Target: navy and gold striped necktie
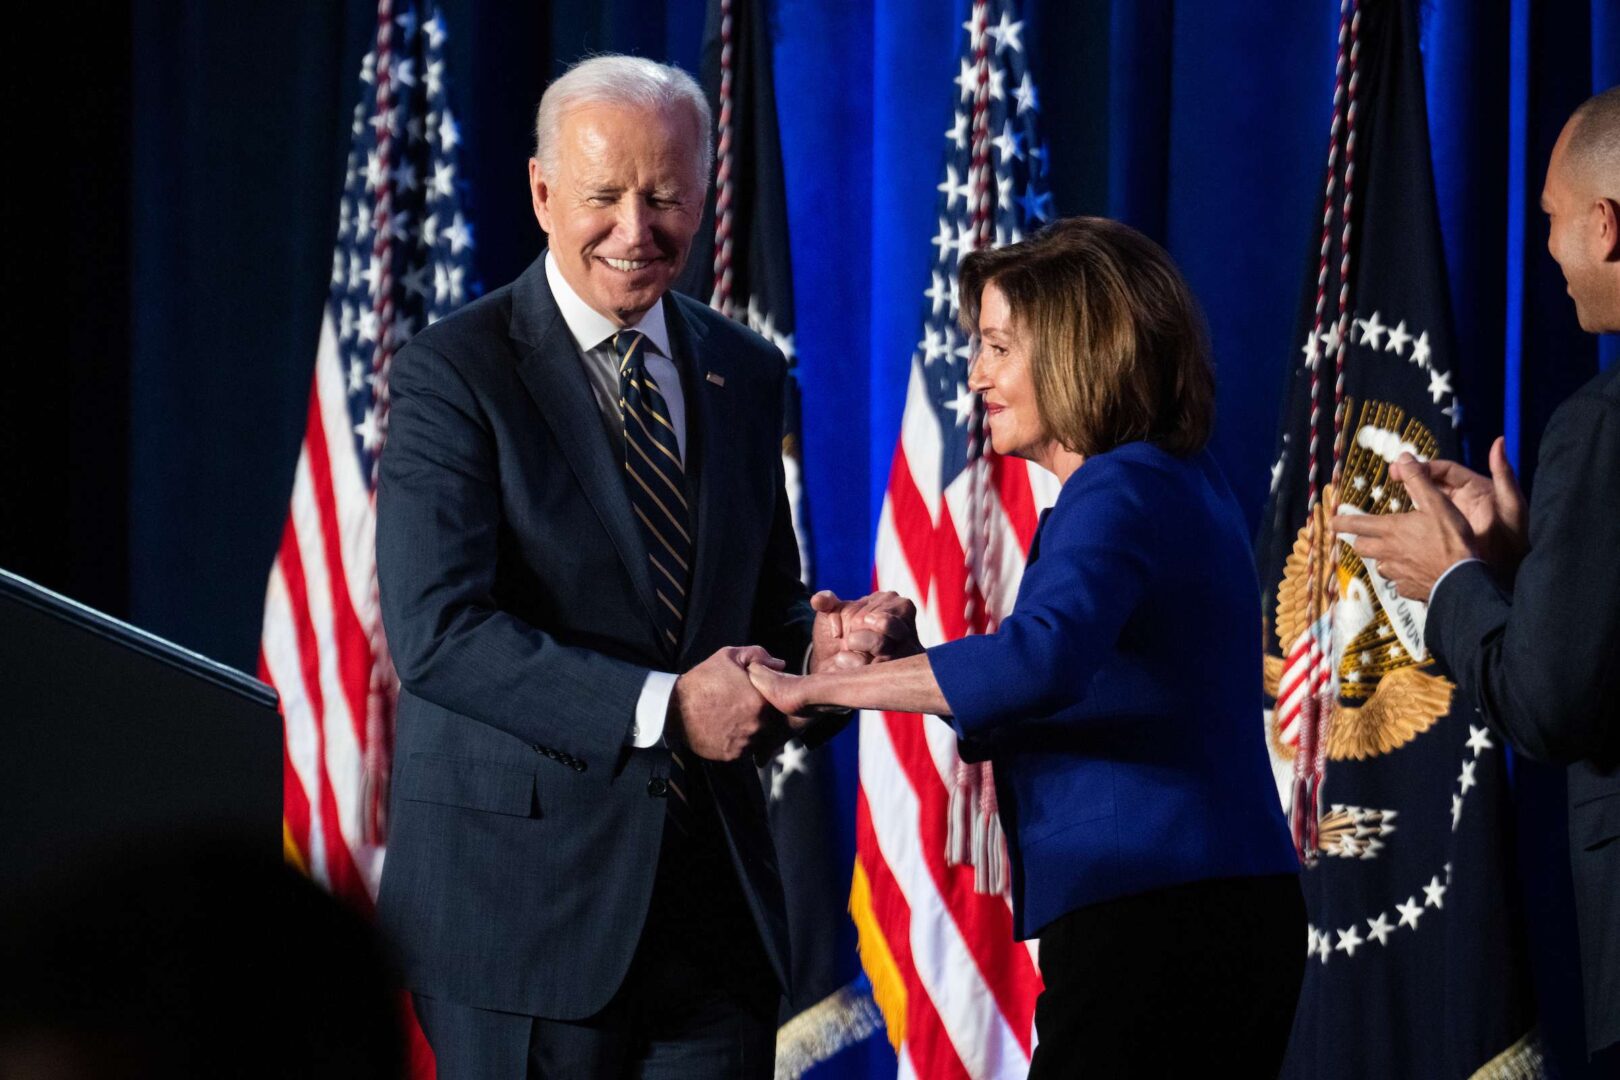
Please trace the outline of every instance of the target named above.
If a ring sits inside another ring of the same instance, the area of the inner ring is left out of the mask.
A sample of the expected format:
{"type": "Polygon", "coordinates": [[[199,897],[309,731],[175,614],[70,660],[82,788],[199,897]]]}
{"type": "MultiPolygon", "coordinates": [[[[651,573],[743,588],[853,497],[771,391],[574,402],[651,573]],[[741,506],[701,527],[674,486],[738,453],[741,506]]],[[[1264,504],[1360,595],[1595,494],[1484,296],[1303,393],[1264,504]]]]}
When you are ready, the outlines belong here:
{"type": "Polygon", "coordinates": [[[661,642],[671,659],[677,654],[685,613],[692,557],[691,516],[687,503],[681,454],[667,403],[644,363],[646,337],[635,330],[615,333],[612,345],[619,358],[620,404],[624,426],[626,479],[632,509],[639,520],[648,555],[657,605],[656,614],[661,642]]]}
{"type": "MultiPolygon", "coordinates": [[[[677,656],[686,609],[693,551],[691,516],[686,497],[683,463],[667,403],[644,363],[645,335],[627,329],[614,335],[612,344],[619,358],[620,404],[624,428],[626,481],[632,508],[639,522],[649,560],[656,601],[655,611],[661,643],[672,662],[677,656]]],[[[691,831],[693,789],[680,751],[672,751],[670,817],[683,831],[691,831]]]]}

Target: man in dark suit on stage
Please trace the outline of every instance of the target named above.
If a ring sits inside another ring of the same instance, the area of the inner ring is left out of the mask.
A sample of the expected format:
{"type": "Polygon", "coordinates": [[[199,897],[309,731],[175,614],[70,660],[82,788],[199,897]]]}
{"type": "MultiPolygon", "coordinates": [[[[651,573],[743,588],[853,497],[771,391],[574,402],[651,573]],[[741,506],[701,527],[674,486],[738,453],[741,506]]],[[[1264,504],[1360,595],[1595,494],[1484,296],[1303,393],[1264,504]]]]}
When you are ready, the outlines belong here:
{"type": "MultiPolygon", "coordinates": [[[[1524,503],[1499,438],[1491,451],[1490,479],[1451,463],[1402,460],[1390,473],[1405,484],[1418,512],[1382,517],[1335,517],[1335,529],[1359,536],[1354,547],[1406,596],[1429,601],[1425,638],[1428,649],[1492,727],[1530,758],[1567,765],[1571,852],[1585,994],[1588,1051],[1620,1064],[1620,829],[1620,368],[1596,376],[1554,413],[1543,437],[1527,529],[1524,503]]],[[[1620,331],[1620,87],[1584,102],[1567,123],[1552,153],[1541,201],[1550,223],[1548,248],[1564,274],[1582,329],[1595,333],[1620,331]]]]}
{"type": "Polygon", "coordinates": [[[829,594],[805,597],[779,456],[785,361],[763,338],[670,290],[702,217],[711,159],[709,110],[696,83],[675,68],[611,55],[582,62],[549,88],[538,111],[530,190],[549,248],[520,278],[422,332],[397,356],[390,374],[391,415],[378,492],[378,563],[384,624],[401,683],[389,850],[379,896],[379,920],[393,938],[442,1077],[771,1076],[778,1000],[789,975],[783,899],[753,756],[771,752],[790,732],[754,689],[744,668],[775,656],[816,669],[881,659],[909,629],[909,606],[889,596],[842,603],[829,594]]]}

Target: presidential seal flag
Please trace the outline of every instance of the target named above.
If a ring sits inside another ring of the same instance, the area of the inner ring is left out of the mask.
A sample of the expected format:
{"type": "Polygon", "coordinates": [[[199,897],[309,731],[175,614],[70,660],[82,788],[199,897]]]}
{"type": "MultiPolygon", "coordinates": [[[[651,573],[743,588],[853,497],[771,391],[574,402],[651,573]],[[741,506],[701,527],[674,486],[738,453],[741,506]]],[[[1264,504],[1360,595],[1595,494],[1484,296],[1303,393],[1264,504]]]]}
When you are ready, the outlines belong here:
{"type": "MultiPolygon", "coordinates": [[[[715,121],[716,173],[701,226],[678,288],[753,329],[779,347],[790,367],[784,386],[783,466],[804,581],[814,580],[802,482],[802,441],[789,238],[768,18],[763,0],[710,0],[705,38],[703,80],[715,121]]],[[[792,739],[760,773],[786,899],[793,977],[777,1039],[776,1076],[791,1079],[877,1031],[880,1020],[864,977],[858,977],[839,948],[840,931],[846,924],[845,901],[832,826],[837,814],[832,756],[792,739]]]]}
{"type": "Polygon", "coordinates": [[[1425,605],[1401,598],[1378,570],[1325,528],[1331,514],[1392,514],[1409,508],[1409,497],[1388,469],[1404,452],[1422,459],[1459,457],[1456,354],[1433,183],[1415,5],[1409,0],[1344,0],[1323,211],[1316,225],[1259,554],[1264,600],[1266,730],[1278,783],[1305,867],[1309,957],[1284,1075],[1303,1078],[1533,1076],[1541,1071],[1512,880],[1512,835],[1503,747],[1430,659],[1424,645],[1425,605]]]}
{"type": "Polygon", "coordinates": [[[749,327],[776,345],[789,363],[789,378],[785,381],[783,463],[804,580],[813,580],[813,564],[802,489],[802,448],[792,275],[783,168],[776,108],[769,22],[763,0],[710,0],[705,32],[702,78],[714,118],[716,170],[705,208],[705,215],[676,288],[749,327]]]}
{"type": "MultiPolygon", "coordinates": [[[[446,96],[443,17],[434,7],[381,0],[374,45],[361,62],[360,102],[354,111],[328,294],[318,336],[310,401],[288,515],[267,588],[258,675],[278,691],[284,723],[284,847],[287,858],[336,896],[367,915],[371,914],[387,843],[386,811],[397,682],[381,630],[374,550],[377,463],[388,433],[388,370],[393,357],[415,332],[468,300],[473,233],[463,211],[457,159],[460,136],[446,96]]],[[[431,1057],[418,1033],[413,1042],[413,1074],[431,1075],[431,1057]]]]}
{"type": "MultiPolygon", "coordinates": [[[[990,451],[978,399],[966,388],[973,343],[960,329],[957,267],[968,252],[1020,240],[1052,215],[1045,146],[1037,129],[1040,103],[1025,56],[1025,26],[1011,0],[979,0],[970,9],[945,139],[931,261],[899,436],[880,518],[875,557],[876,585],[916,600],[918,632],[925,646],[992,629],[1012,605],[1040,510],[1055,500],[1058,484],[1049,473],[990,451]]],[[[1034,1003],[1041,987],[1033,944],[1014,941],[1006,858],[988,766],[962,763],[950,727],[919,715],[869,712],[860,717],[857,859],[850,901],[862,957],[904,1077],[1011,1077],[1027,1073],[1032,1052],[1034,1003]]]]}

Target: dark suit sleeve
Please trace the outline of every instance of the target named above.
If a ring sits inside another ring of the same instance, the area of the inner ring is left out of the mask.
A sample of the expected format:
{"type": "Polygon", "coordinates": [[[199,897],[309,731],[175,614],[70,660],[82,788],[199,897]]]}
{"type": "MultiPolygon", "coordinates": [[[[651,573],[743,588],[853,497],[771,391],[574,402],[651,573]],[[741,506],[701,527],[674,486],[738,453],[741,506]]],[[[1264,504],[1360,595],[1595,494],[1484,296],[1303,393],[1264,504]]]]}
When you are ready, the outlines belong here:
{"type": "Polygon", "coordinates": [[[1620,733],[1615,703],[1620,692],[1620,410],[1613,402],[1589,393],[1570,400],[1557,411],[1544,436],[1531,509],[1529,552],[1520,567],[1510,596],[1500,589],[1482,563],[1463,566],[1450,573],[1432,598],[1425,636],[1431,652],[1487,720],[1530,758],[1557,763],[1612,756],[1620,733]]]}
{"type": "Polygon", "coordinates": [[[993,634],[966,637],[928,649],[934,675],[951,709],[959,736],[965,740],[992,737],[997,729],[1023,721],[1048,720],[1083,699],[1088,685],[1113,649],[1126,622],[1145,594],[1156,545],[1136,472],[1099,457],[1071,477],[1043,531],[1040,558],[1026,568],[1015,608],[993,634]]]}
{"type": "Polygon", "coordinates": [[[626,742],[647,669],[561,642],[501,609],[494,593],[500,510],[495,444],[471,388],[448,359],[417,343],[397,355],[390,374],[389,438],[381,460],[378,494],[378,571],[382,612],[390,650],[403,686],[418,697],[510,733],[528,743],[552,748],[605,768],[613,762],[626,742]]]}

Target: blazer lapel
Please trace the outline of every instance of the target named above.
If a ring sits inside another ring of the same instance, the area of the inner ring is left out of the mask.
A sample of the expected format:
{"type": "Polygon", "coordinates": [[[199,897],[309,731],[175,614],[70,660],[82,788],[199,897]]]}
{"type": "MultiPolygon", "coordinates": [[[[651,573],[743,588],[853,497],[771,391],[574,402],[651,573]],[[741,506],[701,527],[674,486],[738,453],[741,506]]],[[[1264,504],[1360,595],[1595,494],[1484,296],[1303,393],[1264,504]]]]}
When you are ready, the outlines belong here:
{"type": "Polygon", "coordinates": [[[649,642],[654,639],[655,598],[645,546],[640,537],[625,486],[622,460],[618,460],[581,366],[577,346],[557,308],[546,279],[542,254],[521,276],[514,292],[511,332],[517,347],[518,375],[545,418],[625,566],[648,615],[649,642]]]}
{"type": "Polygon", "coordinates": [[[725,380],[730,376],[729,358],[703,349],[707,333],[699,321],[687,317],[672,294],[666,297],[665,313],[672,346],[685,373],[687,433],[687,469],[691,484],[696,487],[697,503],[695,564],[679,655],[685,660],[694,644],[701,641],[700,629],[716,589],[726,549],[724,542],[728,515],[746,510],[728,501],[729,483],[735,471],[724,464],[735,452],[734,435],[727,420],[725,380]],[[711,373],[719,377],[719,383],[708,377],[711,373]]]}

